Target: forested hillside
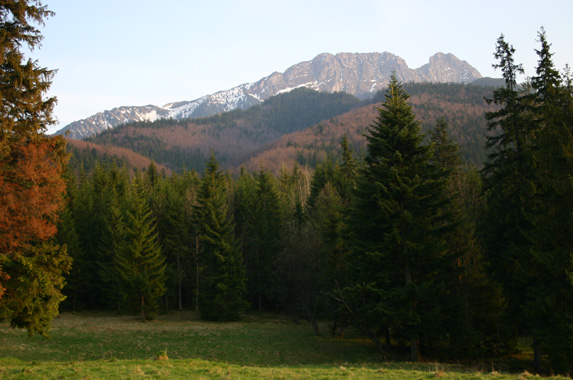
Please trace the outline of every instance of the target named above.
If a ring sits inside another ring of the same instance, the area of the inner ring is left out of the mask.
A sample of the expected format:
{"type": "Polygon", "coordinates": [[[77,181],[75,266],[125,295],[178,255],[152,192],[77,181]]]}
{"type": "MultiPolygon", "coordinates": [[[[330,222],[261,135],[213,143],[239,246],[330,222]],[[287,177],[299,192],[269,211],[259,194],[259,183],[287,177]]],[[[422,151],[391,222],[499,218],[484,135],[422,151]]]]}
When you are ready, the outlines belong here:
{"type": "Polygon", "coordinates": [[[185,120],[187,121],[162,120],[151,123],[133,123],[103,132],[99,135],[85,140],[102,145],[110,145],[128,148],[176,171],[184,168],[202,170],[206,158],[212,148],[217,152],[222,163],[227,167],[240,164],[239,159],[247,153],[253,151],[285,134],[305,129],[323,120],[345,112],[359,104],[359,99],[344,93],[321,93],[308,89],[302,88],[269,99],[261,105],[256,106],[244,111],[238,110],[206,118],[185,120]]]}
{"type": "MultiPolygon", "coordinates": [[[[440,117],[448,121],[448,131],[460,146],[463,159],[468,164],[480,167],[485,160],[485,135],[486,131],[485,112],[495,108],[485,102],[484,97],[492,96],[493,88],[458,84],[417,84],[411,83],[403,86],[411,95],[410,101],[417,118],[421,123],[423,133],[429,131],[440,117]]],[[[255,170],[262,165],[277,174],[282,165],[291,166],[296,162],[300,165],[313,167],[330,155],[337,157],[340,153],[339,142],[343,135],[347,135],[351,144],[356,152],[362,152],[366,145],[364,134],[374,118],[386,92],[379,92],[374,98],[364,102],[362,106],[328,120],[324,120],[310,128],[283,136],[275,142],[261,148],[240,164],[251,170],[255,170]]]]}
{"type": "MultiPolygon", "coordinates": [[[[96,163],[107,165],[114,164],[120,167],[124,166],[130,169],[136,169],[141,170],[146,168],[150,165],[152,160],[147,157],[136,153],[129,149],[115,146],[103,146],[96,144],[86,142],[82,140],[77,140],[66,138],[67,144],[67,150],[71,155],[69,165],[77,171],[83,170],[91,173],[95,169],[96,163]]],[[[158,164],[158,169],[161,171],[165,170],[167,174],[171,174],[171,170],[162,165],[158,164]]]]}
{"type": "MultiPolygon", "coordinates": [[[[283,165],[290,167],[296,162],[303,166],[313,167],[329,154],[338,154],[338,144],[343,134],[347,134],[356,151],[362,151],[366,145],[363,135],[376,113],[385,92],[380,92],[372,99],[361,102],[349,95],[341,93],[329,94],[301,88],[269,99],[261,105],[243,111],[239,110],[207,118],[180,121],[164,120],[148,123],[133,123],[110,130],[86,140],[95,144],[127,148],[175,171],[179,171],[183,168],[202,170],[208,152],[212,148],[216,151],[223,167],[238,169],[241,165],[255,171],[262,165],[277,173],[283,165]]],[[[488,87],[458,84],[412,84],[406,84],[406,89],[412,93],[411,102],[424,131],[428,130],[438,117],[444,117],[449,122],[451,135],[461,144],[464,159],[470,164],[481,166],[485,159],[484,146],[485,123],[484,112],[494,109],[485,102],[484,97],[491,96],[493,89],[488,87]]]]}

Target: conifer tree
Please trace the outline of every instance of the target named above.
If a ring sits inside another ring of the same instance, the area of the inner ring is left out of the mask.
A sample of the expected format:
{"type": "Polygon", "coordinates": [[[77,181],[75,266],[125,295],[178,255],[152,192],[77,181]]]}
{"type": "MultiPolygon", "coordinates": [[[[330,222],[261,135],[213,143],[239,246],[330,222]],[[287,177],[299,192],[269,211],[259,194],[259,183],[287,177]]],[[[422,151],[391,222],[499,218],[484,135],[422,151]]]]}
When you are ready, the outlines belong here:
{"type": "Polygon", "coordinates": [[[559,73],[554,67],[550,45],[542,28],[538,35],[541,46],[536,52],[539,58],[535,76],[531,80],[534,102],[533,111],[536,133],[534,139],[535,151],[533,152],[535,165],[532,180],[535,191],[532,210],[527,216],[531,226],[527,236],[532,245],[530,252],[532,264],[531,277],[531,286],[526,290],[526,300],[522,307],[529,327],[536,343],[535,352],[535,365],[538,370],[541,366],[541,356],[543,352],[548,354],[553,370],[563,373],[570,373],[573,366],[573,334],[570,327],[573,323],[573,316],[569,311],[569,306],[573,300],[573,283],[571,279],[573,268],[571,257],[573,250],[573,186],[570,178],[573,170],[573,95],[570,87],[564,82],[559,73]]]}
{"type": "Polygon", "coordinates": [[[202,247],[201,274],[201,285],[199,301],[199,309],[201,318],[208,320],[235,320],[239,318],[239,313],[247,308],[247,304],[244,300],[246,282],[244,264],[235,234],[235,227],[232,219],[232,215],[229,211],[227,189],[227,180],[220,170],[213,151],[206,164],[206,170],[203,176],[198,195],[198,202],[195,212],[195,220],[199,233],[199,239],[202,247]]]}
{"type": "Polygon", "coordinates": [[[483,209],[483,199],[481,195],[481,181],[476,169],[465,167],[460,157],[460,146],[449,136],[448,123],[444,118],[440,118],[433,129],[429,131],[430,140],[433,145],[433,160],[441,169],[446,180],[445,192],[450,201],[443,212],[450,215],[454,225],[445,235],[446,246],[451,258],[452,270],[442,271],[440,275],[451,284],[446,290],[451,300],[451,304],[446,315],[442,319],[449,327],[448,344],[453,354],[467,359],[470,364],[476,355],[495,354],[503,342],[498,332],[500,321],[498,317],[503,311],[505,303],[499,287],[491,283],[484,269],[481,250],[477,242],[476,227],[478,215],[483,209]]]}
{"type": "Polygon", "coordinates": [[[271,293],[273,278],[273,272],[272,268],[276,255],[280,249],[283,220],[279,195],[274,177],[262,168],[249,182],[250,175],[243,175],[240,180],[241,199],[242,203],[238,205],[243,229],[242,241],[247,273],[247,287],[251,300],[258,310],[263,310],[264,306],[270,307],[273,299],[271,293]]]}
{"type": "Polygon", "coordinates": [[[82,303],[79,296],[84,284],[84,278],[90,269],[85,267],[85,255],[81,243],[72,209],[73,200],[76,196],[77,190],[75,183],[75,178],[69,173],[67,188],[68,198],[67,204],[61,214],[60,222],[58,227],[57,240],[59,244],[66,245],[68,253],[73,261],[73,265],[67,278],[67,284],[64,289],[64,293],[67,297],[65,303],[71,306],[74,311],[82,303]]]}
{"type": "MultiPolygon", "coordinates": [[[[350,210],[352,193],[355,189],[358,164],[349,145],[348,139],[345,134],[340,143],[342,150],[340,159],[336,162],[328,158],[318,165],[312,176],[309,198],[307,204],[312,222],[316,224],[322,235],[322,245],[330,273],[338,282],[342,284],[342,274],[345,270],[344,256],[349,252],[348,225],[348,215],[350,210]]],[[[334,286],[332,280],[330,286],[334,286]]]]}
{"type": "Polygon", "coordinates": [[[198,220],[196,216],[196,209],[198,205],[198,194],[200,189],[201,179],[196,171],[192,171],[185,171],[181,176],[181,183],[184,200],[184,207],[182,211],[184,211],[187,228],[187,235],[189,238],[187,242],[190,254],[190,267],[194,267],[194,270],[185,273],[192,273],[189,286],[189,295],[193,294],[194,310],[199,311],[198,299],[200,291],[201,272],[202,246],[199,244],[200,240],[200,234],[198,220]]]}
{"type": "Polygon", "coordinates": [[[53,14],[39,1],[22,1],[8,0],[0,5],[0,96],[2,103],[0,113],[0,320],[9,319],[12,326],[26,328],[29,334],[38,333],[45,334],[48,330],[51,319],[58,314],[58,306],[65,297],[60,292],[65,283],[63,276],[70,270],[71,260],[64,247],[51,242],[57,231],[58,214],[64,206],[65,184],[63,176],[68,157],[65,151],[65,140],[61,138],[50,138],[44,135],[49,125],[53,124],[52,113],[56,98],[44,98],[51,84],[54,72],[41,67],[32,59],[26,59],[21,49],[33,49],[39,46],[43,36],[36,27],[53,14]]]}
{"type": "Polygon", "coordinates": [[[446,263],[446,251],[438,229],[444,221],[440,211],[444,206],[444,181],[441,177],[441,171],[431,162],[432,158],[430,147],[422,143],[424,137],[420,131],[420,126],[407,102],[408,96],[396,78],[392,77],[387,94],[375,122],[370,128],[366,137],[368,145],[364,168],[359,176],[351,224],[353,231],[355,249],[349,257],[353,278],[353,286],[349,286],[343,294],[344,300],[354,319],[382,351],[379,333],[388,332],[390,327],[399,339],[406,339],[410,345],[410,359],[417,362],[419,355],[419,341],[422,333],[428,333],[435,321],[431,316],[439,315],[445,303],[437,297],[444,289],[445,285],[436,274],[446,263]]]}
{"type": "Polygon", "coordinates": [[[257,261],[259,257],[256,225],[257,221],[256,218],[257,210],[253,208],[257,203],[256,197],[257,185],[256,181],[253,175],[242,167],[240,175],[235,183],[234,196],[234,218],[236,230],[236,235],[239,242],[241,253],[244,258],[247,282],[246,283],[247,299],[257,308],[262,308],[262,292],[259,292],[258,281],[263,274],[259,273],[259,266],[257,261]]]}
{"type": "Polygon", "coordinates": [[[103,232],[99,246],[97,261],[97,266],[99,277],[99,281],[98,286],[102,295],[102,299],[106,304],[119,310],[124,302],[122,291],[122,279],[120,269],[117,265],[117,257],[123,253],[127,242],[126,229],[125,211],[120,205],[125,202],[125,198],[120,198],[115,188],[110,188],[107,197],[106,212],[104,216],[103,232]]]}
{"type": "Polygon", "coordinates": [[[168,284],[167,288],[168,290],[167,296],[172,295],[171,290],[177,290],[177,295],[176,301],[178,309],[183,309],[183,283],[185,276],[186,268],[184,264],[185,259],[188,255],[189,247],[187,243],[190,238],[186,222],[186,214],[184,211],[184,200],[183,195],[175,187],[172,181],[166,181],[163,189],[165,201],[165,205],[163,209],[164,215],[162,216],[163,222],[160,226],[162,245],[166,257],[167,263],[166,271],[168,284]]]}
{"type": "Polygon", "coordinates": [[[536,50],[539,58],[536,74],[524,87],[523,93],[517,92],[515,78],[509,74],[516,72],[512,57],[514,50],[500,37],[496,55],[501,63],[495,66],[503,69],[506,86],[495,92],[492,101],[500,106],[500,110],[487,115],[488,127],[496,133],[488,139],[489,160],[483,171],[486,185],[487,210],[483,219],[482,235],[492,273],[503,286],[509,305],[509,325],[533,337],[535,368],[541,370],[542,348],[549,354],[553,370],[569,373],[573,367],[571,319],[568,306],[573,299],[571,254],[572,248],[571,232],[572,189],[570,175],[573,165],[571,156],[573,101],[571,88],[563,84],[563,80],[553,64],[549,45],[543,29],[539,33],[540,50],[536,50]]]}
{"type": "Polygon", "coordinates": [[[100,224],[96,223],[96,216],[95,207],[96,197],[94,193],[93,181],[88,177],[86,172],[82,168],[78,177],[74,185],[73,196],[70,200],[70,205],[72,214],[79,239],[80,247],[84,253],[83,257],[75,262],[73,266],[70,274],[78,284],[75,295],[81,302],[81,307],[94,307],[99,306],[99,292],[97,288],[99,283],[98,271],[93,269],[97,267],[96,261],[98,257],[98,247],[100,243],[100,224]]]}
{"type": "Polygon", "coordinates": [[[181,175],[174,175],[170,180],[164,181],[162,192],[164,193],[165,204],[163,208],[163,212],[161,228],[162,244],[167,260],[168,286],[171,296],[176,296],[176,302],[179,309],[183,309],[186,302],[191,300],[192,293],[192,287],[190,280],[194,277],[192,268],[194,252],[196,247],[195,240],[196,236],[193,224],[193,208],[198,185],[198,179],[194,173],[185,173],[181,175]]]}
{"type": "Polygon", "coordinates": [[[143,320],[154,317],[158,311],[159,305],[159,299],[165,294],[165,258],[161,252],[155,221],[146,201],[143,182],[141,176],[137,175],[126,198],[127,208],[126,212],[124,241],[121,247],[113,257],[115,269],[120,276],[121,280],[120,286],[124,301],[132,308],[139,311],[143,320]]]}
{"type": "Polygon", "coordinates": [[[355,188],[355,184],[358,170],[358,164],[355,158],[346,134],[344,134],[341,143],[342,152],[341,155],[341,161],[340,165],[342,173],[342,186],[339,190],[340,195],[345,199],[350,200],[352,192],[355,188]]]}
{"type": "Polygon", "coordinates": [[[480,219],[480,235],[484,250],[484,256],[492,279],[502,285],[505,299],[508,300],[506,332],[516,337],[519,331],[528,331],[528,321],[522,309],[528,292],[534,281],[533,271],[535,267],[529,254],[531,243],[527,236],[531,230],[532,226],[526,215],[532,211],[535,189],[534,172],[537,165],[534,158],[534,137],[538,129],[538,125],[532,116],[531,97],[527,92],[521,91],[517,84],[517,75],[524,72],[521,65],[515,63],[513,57],[515,50],[501,35],[497,42],[495,57],[499,62],[493,67],[501,69],[506,85],[494,91],[493,98],[486,100],[498,106],[498,110],[486,113],[487,126],[491,134],[487,139],[488,159],[482,171],[485,197],[488,206],[480,219]]]}
{"type": "Polygon", "coordinates": [[[276,255],[274,268],[275,276],[274,288],[278,299],[284,308],[293,312],[302,313],[310,322],[316,336],[320,336],[318,321],[321,312],[324,308],[325,292],[329,290],[328,285],[328,277],[329,273],[327,269],[326,258],[321,247],[320,233],[314,224],[306,220],[301,226],[294,223],[287,223],[283,229],[281,249],[276,255]]]}

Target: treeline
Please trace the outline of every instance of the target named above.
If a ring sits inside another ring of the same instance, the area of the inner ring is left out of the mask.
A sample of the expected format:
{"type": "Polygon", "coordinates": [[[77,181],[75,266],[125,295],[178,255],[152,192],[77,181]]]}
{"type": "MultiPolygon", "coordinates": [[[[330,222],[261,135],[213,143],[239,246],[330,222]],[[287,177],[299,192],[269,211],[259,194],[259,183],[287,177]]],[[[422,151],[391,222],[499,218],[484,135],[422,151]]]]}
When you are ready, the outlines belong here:
{"type": "Polygon", "coordinates": [[[92,175],[69,176],[68,203],[59,231],[59,243],[66,244],[74,262],[65,290],[68,308],[109,308],[136,311],[145,320],[164,310],[187,308],[196,310],[206,320],[236,320],[245,309],[293,312],[309,319],[316,334],[322,334],[316,320],[329,319],[332,334],[340,334],[350,325],[360,330],[386,358],[408,356],[413,362],[421,357],[470,362],[486,356],[515,352],[519,336],[532,337],[536,370],[570,373],[573,362],[573,317],[570,307],[573,296],[573,230],[573,187],[570,177],[573,167],[573,89],[569,72],[562,75],[554,69],[545,35],[541,30],[538,71],[526,86],[517,86],[516,76],[522,68],[513,61],[513,48],[499,37],[496,54],[506,84],[489,99],[496,109],[486,114],[488,158],[481,173],[462,161],[459,145],[449,133],[448,121],[439,117],[425,135],[413,111],[406,88],[393,77],[376,117],[367,130],[364,158],[358,161],[345,135],[340,143],[341,155],[321,161],[313,172],[296,165],[275,175],[261,167],[256,173],[242,170],[236,178],[222,170],[213,151],[202,174],[189,170],[167,177],[152,164],[143,172],[132,173],[113,165],[96,165],[92,175]]]}

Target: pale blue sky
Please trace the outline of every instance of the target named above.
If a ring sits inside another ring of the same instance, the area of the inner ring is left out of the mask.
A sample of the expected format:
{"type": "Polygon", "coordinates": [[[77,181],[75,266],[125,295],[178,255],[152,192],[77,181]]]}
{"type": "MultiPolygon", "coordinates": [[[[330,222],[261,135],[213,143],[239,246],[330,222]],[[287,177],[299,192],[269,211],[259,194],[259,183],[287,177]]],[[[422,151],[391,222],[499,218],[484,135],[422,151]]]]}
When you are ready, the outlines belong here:
{"type": "Polygon", "coordinates": [[[60,100],[54,113],[61,123],[51,130],[59,129],[71,122],[122,105],[162,105],[174,101],[191,100],[244,83],[255,81],[276,71],[282,72],[293,64],[311,59],[321,53],[356,52],[390,52],[404,58],[411,68],[421,67],[436,52],[451,53],[473,65],[484,76],[501,76],[491,68],[495,43],[501,32],[516,49],[516,60],[524,64],[527,74],[532,75],[536,64],[537,32],[543,25],[552,44],[556,66],[561,70],[567,62],[573,65],[573,0],[488,0],[474,1],[452,0],[220,0],[43,0],[57,14],[41,29],[45,38],[41,49],[31,54],[43,66],[58,70],[50,92],[60,100]]]}

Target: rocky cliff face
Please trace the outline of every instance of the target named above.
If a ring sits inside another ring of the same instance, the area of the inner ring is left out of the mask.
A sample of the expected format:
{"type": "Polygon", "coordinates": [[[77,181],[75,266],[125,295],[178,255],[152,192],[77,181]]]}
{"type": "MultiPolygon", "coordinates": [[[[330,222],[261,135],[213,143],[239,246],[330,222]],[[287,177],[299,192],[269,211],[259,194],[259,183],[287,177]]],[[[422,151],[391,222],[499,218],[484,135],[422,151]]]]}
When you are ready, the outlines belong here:
{"type": "Polygon", "coordinates": [[[245,109],[260,103],[272,96],[301,87],[305,87],[324,92],[346,92],[361,98],[365,98],[386,87],[393,72],[401,82],[453,82],[470,83],[480,78],[480,73],[470,65],[451,54],[438,53],[430,58],[429,63],[417,69],[410,69],[403,59],[390,53],[356,53],[322,54],[309,61],[299,63],[289,68],[283,73],[276,72],[256,82],[242,85],[194,100],[167,104],[162,107],[150,105],[141,107],[121,107],[99,113],[86,119],[74,122],[61,129],[57,134],[69,132],[69,136],[76,139],[81,139],[131,121],[152,121],[163,118],[181,119],[207,116],[236,109],[245,109]]]}
{"type": "Polygon", "coordinates": [[[460,60],[452,54],[437,53],[429,59],[429,63],[416,70],[424,82],[425,81],[440,83],[455,82],[470,83],[482,78],[481,74],[474,68],[465,61],[460,60]]]}

